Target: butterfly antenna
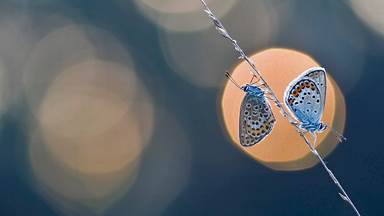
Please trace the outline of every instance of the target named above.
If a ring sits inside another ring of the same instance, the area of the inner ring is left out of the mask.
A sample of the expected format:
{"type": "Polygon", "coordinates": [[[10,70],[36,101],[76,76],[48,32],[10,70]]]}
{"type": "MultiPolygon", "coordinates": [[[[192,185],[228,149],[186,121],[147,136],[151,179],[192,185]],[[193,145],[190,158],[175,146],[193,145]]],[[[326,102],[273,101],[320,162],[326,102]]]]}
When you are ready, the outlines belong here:
{"type": "Polygon", "coordinates": [[[241,87],[232,77],[229,73],[230,72],[226,72],[225,75],[232,83],[240,89],[241,89],[241,87]]]}
{"type": "Polygon", "coordinates": [[[260,81],[260,78],[256,77],[258,76],[253,75],[249,83],[251,84],[255,84],[260,81]],[[254,78],[259,78],[254,82],[253,83],[254,78]]]}
{"type": "Polygon", "coordinates": [[[253,75],[250,81],[251,85],[253,82],[253,80],[255,76],[253,75]]]}
{"type": "Polygon", "coordinates": [[[343,136],[340,132],[336,131],[333,127],[332,130],[332,131],[335,135],[339,142],[342,142],[347,140],[347,138],[343,136]]]}

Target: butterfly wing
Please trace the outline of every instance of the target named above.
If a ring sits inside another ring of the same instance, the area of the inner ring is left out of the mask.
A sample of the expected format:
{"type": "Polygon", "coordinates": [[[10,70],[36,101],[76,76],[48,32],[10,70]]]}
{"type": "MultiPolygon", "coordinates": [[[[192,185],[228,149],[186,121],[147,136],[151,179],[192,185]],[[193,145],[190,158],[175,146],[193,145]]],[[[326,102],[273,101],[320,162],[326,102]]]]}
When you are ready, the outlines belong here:
{"type": "Polygon", "coordinates": [[[322,99],[321,103],[324,105],[325,104],[326,92],[326,72],[324,68],[316,67],[308,70],[303,73],[302,77],[304,77],[312,79],[316,84],[319,89],[322,96],[321,99],[322,99]]]}
{"type": "Polygon", "coordinates": [[[257,96],[253,94],[247,93],[245,96],[241,105],[240,116],[240,126],[239,130],[240,140],[241,145],[247,147],[252,146],[258,143],[266,137],[271,132],[276,120],[272,113],[271,108],[269,104],[264,97],[257,96]]]}
{"type": "MultiPolygon", "coordinates": [[[[307,76],[307,73],[305,73],[297,79],[292,82],[288,87],[285,93],[285,102],[288,107],[298,120],[304,123],[311,123],[309,124],[319,123],[323,113],[325,98],[325,88],[323,94],[322,92],[317,84],[316,80],[313,79],[307,76]]],[[[325,85],[325,83],[322,84],[325,85]]]]}

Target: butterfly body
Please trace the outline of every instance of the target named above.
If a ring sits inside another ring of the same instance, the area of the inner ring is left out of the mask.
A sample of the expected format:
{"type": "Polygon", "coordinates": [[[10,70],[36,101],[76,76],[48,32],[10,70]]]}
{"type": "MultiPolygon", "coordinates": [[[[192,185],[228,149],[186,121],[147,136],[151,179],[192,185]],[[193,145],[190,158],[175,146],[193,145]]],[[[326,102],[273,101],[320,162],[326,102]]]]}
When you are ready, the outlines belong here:
{"type": "Polygon", "coordinates": [[[261,141],[268,135],[269,135],[273,128],[275,123],[275,119],[272,113],[271,108],[269,104],[265,98],[263,91],[255,85],[248,84],[240,88],[246,93],[246,94],[241,105],[240,113],[239,132],[240,142],[242,146],[247,147],[253,146],[261,141]]]}
{"type": "Polygon", "coordinates": [[[299,127],[311,133],[322,132],[327,128],[326,124],[321,122],[321,117],[322,117],[325,104],[326,94],[326,74],[325,69],[317,67],[308,70],[303,73],[296,79],[291,82],[288,86],[285,92],[285,102],[291,112],[292,112],[296,119],[300,121],[299,127]]]}

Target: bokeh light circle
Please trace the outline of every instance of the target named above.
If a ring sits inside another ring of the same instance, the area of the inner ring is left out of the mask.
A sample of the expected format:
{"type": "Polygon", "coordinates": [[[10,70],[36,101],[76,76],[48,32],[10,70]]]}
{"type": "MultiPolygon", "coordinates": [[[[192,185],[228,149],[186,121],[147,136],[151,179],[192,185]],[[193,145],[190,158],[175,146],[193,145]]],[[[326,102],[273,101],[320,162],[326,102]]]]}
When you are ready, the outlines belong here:
{"type": "Polygon", "coordinates": [[[29,106],[33,114],[37,113],[38,108],[47,88],[54,77],[63,69],[82,62],[88,59],[94,57],[96,50],[94,45],[88,40],[82,27],[77,25],[70,25],[53,30],[46,35],[33,47],[33,48],[23,70],[23,75],[22,79],[23,89],[29,106]]]}
{"type": "Polygon", "coordinates": [[[23,69],[22,80],[23,89],[29,106],[33,114],[37,113],[38,108],[46,90],[58,73],[67,68],[90,59],[104,59],[102,60],[117,62],[132,68],[134,67],[132,57],[124,48],[123,44],[119,41],[110,33],[102,29],[86,25],[69,24],[52,30],[42,37],[34,46],[27,60],[23,69]]]}
{"type": "Polygon", "coordinates": [[[384,35],[384,14],[383,16],[384,1],[378,0],[370,0],[366,1],[356,0],[349,0],[349,4],[351,7],[361,20],[363,20],[367,25],[375,30],[381,34],[384,35]]]}
{"type": "MultiPolygon", "coordinates": [[[[212,25],[212,24],[203,13],[201,1],[179,0],[134,0],[135,3],[143,14],[149,18],[153,22],[160,26],[169,31],[184,32],[189,32],[202,30],[207,28],[212,25]]],[[[207,2],[211,7],[215,9],[215,13],[220,17],[226,14],[235,4],[238,0],[207,0],[207,2]]],[[[124,7],[123,2],[121,5],[124,7]]]]}
{"type": "MultiPolygon", "coordinates": [[[[280,170],[299,170],[309,168],[317,164],[318,160],[312,155],[309,149],[293,127],[282,116],[276,107],[272,104],[272,110],[275,115],[277,122],[270,135],[260,143],[252,147],[244,148],[239,143],[239,119],[240,105],[245,93],[240,90],[230,82],[227,82],[222,96],[221,105],[224,122],[226,128],[233,142],[244,152],[263,164],[273,169],[280,170]]],[[[267,82],[276,94],[280,101],[283,101],[283,95],[286,88],[289,83],[303,72],[311,67],[319,66],[319,64],[309,56],[303,53],[297,51],[286,49],[268,49],[251,56],[267,82]]],[[[332,127],[341,132],[343,131],[345,122],[345,104],[343,96],[336,83],[328,72],[327,83],[327,96],[323,118],[322,120],[332,127]]],[[[332,152],[339,142],[329,129],[318,135],[318,141],[316,146],[322,155],[325,156],[332,152]]],[[[248,65],[244,62],[236,67],[232,73],[233,78],[241,84],[248,83],[251,78],[248,65]]]]}
{"type": "Polygon", "coordinates": [[[53,79],[46,90],[36,114],[36,122],[31,127],[31,141],[29,145],[29,154],[32,170],[40,192],[52,205],[67,214],[73,211],[77,213],[84,213],[84,208],[91,211],[102,212],[125,194],[135,180],[141,159],[141,155],[152,135],[152,130],[154,123],[154,113],[152,101],[139,79],[135,76],[134,69],[117,63],[94,59],[91,59],[64,69],[53,79]]]}
{"type": "Polygon", "coordinates": [[[45,200],[61,213],[71,215],[101,214],[113,204],[124,196],[135,181],[138,172],[142,154],[152,137],[155,118],[152,99],[136,73],[134,62],[125,47],[110,32],[91,26],[68,24],[49,31],[36,43],[26,61],[22,76],[22,84],[26,101],[31,115],[29,132],[31,139],[28,147],[32,178],[32,183],[45,200]]]}
{"type": "MultiPolygon", "coordinates": [[[[97,173],[110,172],[115,169],[119,169],[138,157],[143,147],[141,138],[143,137],[139,128],[139,121],[153,122],[153,115],[146,113],[141,113],[141,118],[130,108],[136,105],[135,101],[138,93],[136,87],[138,81],[131,71],[117,64],[93,60],[76,65],[65,70],[58,75],[51,85],[42,101],[38,119],[46,142],[49,148],[56,157],[74,169],[78,169],[83,172],[97,173]]],[[[146,102],[147,106],[152,104],[146,102]]]]}

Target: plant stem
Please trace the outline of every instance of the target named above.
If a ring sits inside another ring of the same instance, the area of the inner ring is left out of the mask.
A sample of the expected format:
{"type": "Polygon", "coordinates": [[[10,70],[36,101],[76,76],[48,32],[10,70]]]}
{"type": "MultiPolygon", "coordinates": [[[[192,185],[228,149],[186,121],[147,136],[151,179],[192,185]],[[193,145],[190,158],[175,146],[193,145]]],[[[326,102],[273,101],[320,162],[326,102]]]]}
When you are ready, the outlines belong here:
{"type": "Polygon", "coordinates": [[[304,140],[312,153],[314,155],[318,158],[321,163],[323,167],[327,172],[330,177],[342,193],[339,192],[340,197],[350,205],[358,216],[360,216],[359,212],[350,198],[342,186],[333,173],[328,167],[321,156],[305,135],[306,131],[300,128],[300,123],[293,119],[291,115],[288,114],[287,110],[283,107],[281,102],[278,99],[276,95],[266,82],[259,71],[256,67],[252,60],[248,57],[238,44],[236,40],[231,37],[228,32],[224,27],[221,22],[213,13],[209,8],[204,0],[200,0],[204,7],[204,11],[208,14],[220,35],[227,39],[231,42],[235,49],[239,54],[239,59],[245,60],[252,69],[252,73],[261,81],[262,90],[267,94],[274,103],[281,113],[289,122],[289,123],[295,127],[297,131],[304,140]]]}

